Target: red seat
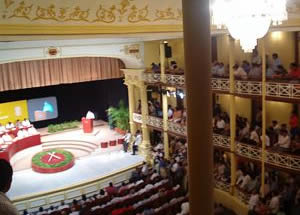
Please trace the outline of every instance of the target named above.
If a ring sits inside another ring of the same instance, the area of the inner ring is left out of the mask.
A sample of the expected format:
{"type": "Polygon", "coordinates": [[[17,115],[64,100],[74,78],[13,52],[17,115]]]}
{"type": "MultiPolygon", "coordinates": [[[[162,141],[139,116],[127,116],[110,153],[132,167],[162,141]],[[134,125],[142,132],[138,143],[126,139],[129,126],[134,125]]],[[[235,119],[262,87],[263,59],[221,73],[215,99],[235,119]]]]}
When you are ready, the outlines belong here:
{"type": "Polygon", "coordinates": [[[124,140],[124,138],[121,138],[117,140],[117,142],[119,145],[123,144],[124,140]]]}
{"type": "Polygon", "coordinates": [[[101,148],[107,148],[108,146],[108,142],[101,142],[101,148]]]}
{"type": "Polygon", "coordinates": [[[118,142],[116,140],[112,140],[110,141],[109,142],[109,146],[116,146],[116,142],[118,142]]]}

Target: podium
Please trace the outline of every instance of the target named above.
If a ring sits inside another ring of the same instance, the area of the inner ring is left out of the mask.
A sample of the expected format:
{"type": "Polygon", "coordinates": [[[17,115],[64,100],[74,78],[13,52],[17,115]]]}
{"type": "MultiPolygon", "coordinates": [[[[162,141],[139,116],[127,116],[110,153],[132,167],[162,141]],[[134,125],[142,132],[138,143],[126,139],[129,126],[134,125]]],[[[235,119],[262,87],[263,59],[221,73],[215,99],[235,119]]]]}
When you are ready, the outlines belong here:
{"type": "Polygon", "coordinates": [[[86,133],[92,133],[93,131],[93,119],[87,119],[84,117],[83,116],[81,120],[82,122],[83,132],[86,133]]]}

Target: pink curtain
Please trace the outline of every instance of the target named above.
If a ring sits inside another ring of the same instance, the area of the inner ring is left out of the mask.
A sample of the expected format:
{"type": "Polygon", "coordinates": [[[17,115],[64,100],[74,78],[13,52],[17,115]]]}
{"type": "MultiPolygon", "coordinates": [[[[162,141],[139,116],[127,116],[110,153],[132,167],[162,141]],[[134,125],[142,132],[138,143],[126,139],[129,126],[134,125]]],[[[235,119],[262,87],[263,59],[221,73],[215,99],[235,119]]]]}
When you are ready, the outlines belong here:
{"type": "Polygon", "coordinates": [[[89,81],[111,79],[124,77],[120,69],[124,68],[124,64],[121,60],[113,58],[97,57],[81,57],[79,58],[68,58],[56,59],[40,60],[17,62],[4,64],[0,64],[0,92],[3,91],[20,89],[53,85],[72,83],[89,81]]]}

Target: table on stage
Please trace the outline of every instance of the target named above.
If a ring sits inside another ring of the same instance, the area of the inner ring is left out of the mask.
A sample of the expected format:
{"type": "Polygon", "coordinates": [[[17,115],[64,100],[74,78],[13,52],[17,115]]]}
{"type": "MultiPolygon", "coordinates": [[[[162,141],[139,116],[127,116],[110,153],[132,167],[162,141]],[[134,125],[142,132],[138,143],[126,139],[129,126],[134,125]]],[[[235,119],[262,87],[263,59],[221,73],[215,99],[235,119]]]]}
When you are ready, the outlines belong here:
{"type": "Polygon", "coordinates": [[[41,138],[40,134],[35,134],[37,135],[34,135],[15,140],[5,148],[3,148],[0,146],[1,147],[3,151],[0,151],[0,159],[4,159],[8,161],[12,158],[14,154],[28,148],[42,144],[41,143],[41,138]]]}

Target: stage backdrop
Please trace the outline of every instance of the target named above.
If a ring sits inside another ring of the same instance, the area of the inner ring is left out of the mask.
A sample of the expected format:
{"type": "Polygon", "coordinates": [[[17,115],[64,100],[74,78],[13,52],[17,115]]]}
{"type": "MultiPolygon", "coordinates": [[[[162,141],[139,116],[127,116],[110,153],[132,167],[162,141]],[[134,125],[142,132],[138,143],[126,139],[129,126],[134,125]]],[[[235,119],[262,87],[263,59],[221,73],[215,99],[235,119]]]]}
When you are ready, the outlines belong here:
{"type": "Polygon", "coordinates": [[[106,120],[106,109],[111,105],[117,105],[120,100],[124,100],[126,104],[128,104],[127,89],[123,83],[123,79],[109,79],[111,80],[106,80],[68,84],[50,86],[46,87],[42,87],[19,90],[0,92],[0,103],[37,98],[54,96],[57,98],[58,112],[58,118],[34,123],[35,127],[44,127],[50,124],[73,120],[80,120],[83,115],[84,117],[89,109],[97,114],[97,118],[106,120]]]}

